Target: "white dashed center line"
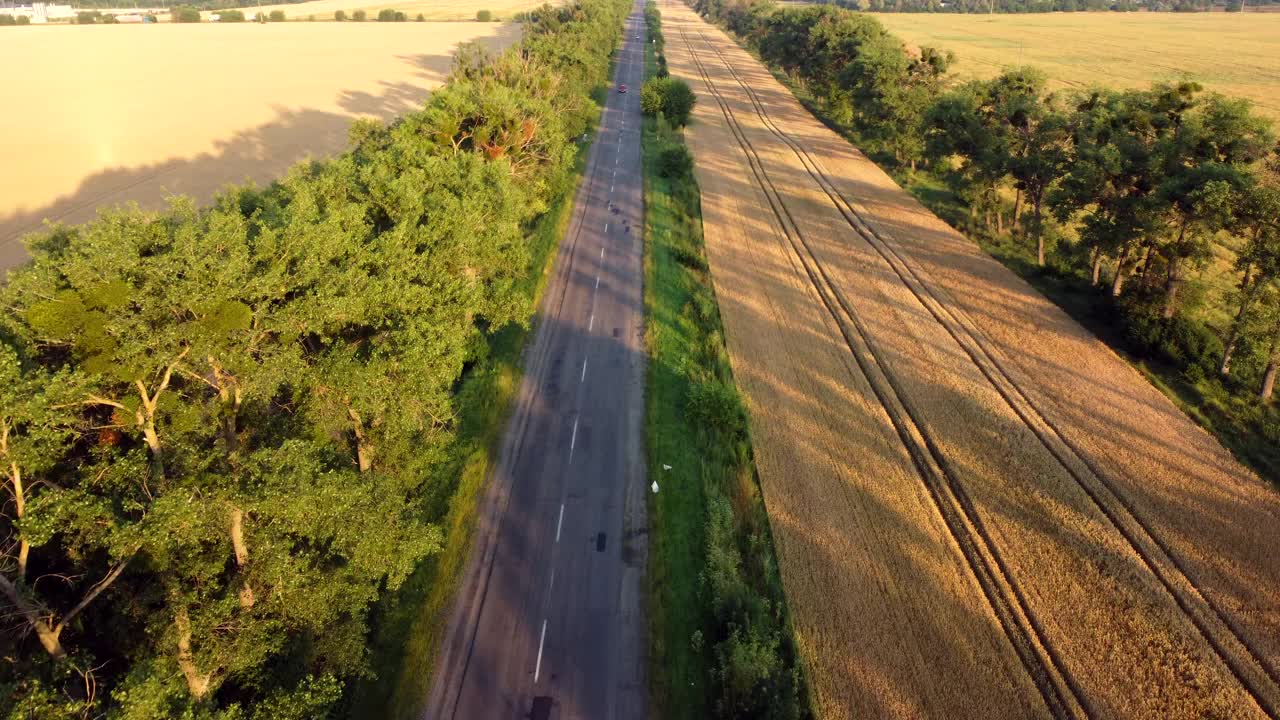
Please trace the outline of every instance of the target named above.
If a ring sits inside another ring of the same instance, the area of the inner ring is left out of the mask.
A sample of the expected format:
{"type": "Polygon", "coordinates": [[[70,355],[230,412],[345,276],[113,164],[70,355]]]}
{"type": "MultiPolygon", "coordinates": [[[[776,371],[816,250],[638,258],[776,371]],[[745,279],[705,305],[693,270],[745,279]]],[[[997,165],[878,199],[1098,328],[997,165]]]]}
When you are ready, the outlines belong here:
{"type": "MultiPolygon", "coordinates": [[[[557,544],[560,540],[563,520],[565,506],[563,502],[560,506],[558,522],[557,525],[556,540],[557,544]]],[[[554,566],[553,568],[553,575],[554,573],[554,566]]]]}
{"type": "Polygon", "coordinates": [[[540,668],[546,632],[547,622],[545,618],[542,625],[540,641],[535,670],[535,684],[538,680],[540,675],[540,668]]]}
{"type": "Polygon", "coordinates": [[[587,360],[585,357],[584,360],[581,373],[580,382],[585,382],[585,374],[587,366],[587,360]]]}

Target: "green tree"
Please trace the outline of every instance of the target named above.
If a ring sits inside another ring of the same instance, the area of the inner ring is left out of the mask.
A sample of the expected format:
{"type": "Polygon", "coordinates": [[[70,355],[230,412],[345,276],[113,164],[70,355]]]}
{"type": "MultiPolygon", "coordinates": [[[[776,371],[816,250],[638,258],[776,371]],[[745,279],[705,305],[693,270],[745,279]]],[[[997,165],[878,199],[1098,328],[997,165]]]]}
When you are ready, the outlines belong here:
{"type": "Polygon", "coordinates": [[[1265,296],[1280,276],[1280,189],[1271,184],[1255,183],[1237,196],[1234,213],[1240,233],[1245,237],[1245,244],[1237,257],[1235,268],[1240,275],[1235,296],[1236,310],[1228,327],[1219,371],[1224,377],[1231,373],[1233,357],[1241,337],[1251,318],[1256,303],[1265,296]]]}
{"type": "Polygon", "coordinates": [[[476,12],[476,20],[480,22],[489,22],[493,19],[491,11],[482,9],[476,12]]]}
{"type": "Polygon", "coordinates": [[[175,23],[197,23],[201,22],[201,16],[199,10],[190,6],[175,6],[170,10],[171,21],[175,23]]]}
{"type": "Polygon", "coordinates": [[[646,80],[641,89],[641,103],[642,111],[651,115],[663,114],[672,125],[677,127],[687,125],[696,101],[696,96],[685,81],[669,78],[653,78],[646,80]]]}
{"type": "Polygon", "coordinates": [[[910,56],[898,40],[885,36],[866,43],[846,68],[842,80],[850,91],[852,104],[857,109],[855,120],[866,135],[881,142],[894,156],[897,162],[910,165],[913,170],[924,149],[924,119],[927,109],[941,91],[942,76],[953,59],[953,54],[923,47],[919,57],[910,56]]]}
{"type": "MultiPolygon", "coordinates": [[[[1158,141],[1167,134],[1170,122],[1181,115],[1180,105],[1168,107],[1163,113],[1156,110],[1150,94],[1140,91],[1094,90],[1077,99],[1069,145],[1069,170],[1050,197],[1055,214],[1062,222],[1078,221],[1080,241],[1089,253],[1094,285],[1099,282],[1103,262],[1108,258],[1115,258],[1110,293],[1112,297],[1120,297],[1135,252],[1160,224],[1160,207],[1154,195],[1160,179],[1152,174],[1158,163],[1158,141]]],[[[1184,93],[1193,93],[1194,89],[1186,86],[1184,93]]]]}
{"type": "Polygon", "coordinates": [[[347,13],[343,10],[339,9],[334,12],[334,21],[342,22],[347,20],[347,13]]]}
{"type": "Polygon", "coordinates": [[[352,14],[352,20],[358,22],[364,22],[367,18],[367,14],[365,10],[361,9],[356,9],[352,14]]]}

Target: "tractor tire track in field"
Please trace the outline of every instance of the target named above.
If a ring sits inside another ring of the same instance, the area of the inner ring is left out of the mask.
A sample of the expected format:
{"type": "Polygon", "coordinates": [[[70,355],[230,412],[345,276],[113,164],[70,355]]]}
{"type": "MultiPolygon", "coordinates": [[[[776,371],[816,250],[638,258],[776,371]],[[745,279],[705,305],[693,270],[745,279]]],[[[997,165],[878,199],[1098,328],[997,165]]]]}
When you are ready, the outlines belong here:
{"type": "Polygon", "coordinates": [[[945,457],[924,431],[876,350],[870,345],[868,332],[819,263],[781,199],[756,151],[741,129],[735,115],[704,68],[685,31],[680,33],[703,79],[723,113],[734,136],[747,157],[753,173],[793,250],[831,317],[835,320],[853,357],[904,444],[945,523],[1007,637],[1052,715],[1058,718],[1091,717],[1074,682],[1065,675],[1038,622],[1032,616],[1021,593],[1010,580],[1006,569],[964,490],[958,485],[945,457]]]}
{"type": "MultiPolygon", "coordinates": [[[[1120,534],[1262,710],[1272,717],[1280,717],[1280,678],[1234,622],[1192,580],[1174,553],[1165,545],[1101,471],[1057,427],[1011,376],[971,319],[935,285],[866,220],[866,215],[834,184],[805,148],[775,123],[753,88],[740,77],[730,60],[699,31],[703,44],[711,49],[743,90],[766,128],[795,154],[811,178],[819,185],[851,228],[881,256],[912,294],[959,345],[1002,398],[1120,534]]],[[[686,42],[706,82],[723,108],[728,110],[682,30],[686,42]]],[[[1067,680],[1078,697],[1083,697],[1068,675],[1067,680]]]]}

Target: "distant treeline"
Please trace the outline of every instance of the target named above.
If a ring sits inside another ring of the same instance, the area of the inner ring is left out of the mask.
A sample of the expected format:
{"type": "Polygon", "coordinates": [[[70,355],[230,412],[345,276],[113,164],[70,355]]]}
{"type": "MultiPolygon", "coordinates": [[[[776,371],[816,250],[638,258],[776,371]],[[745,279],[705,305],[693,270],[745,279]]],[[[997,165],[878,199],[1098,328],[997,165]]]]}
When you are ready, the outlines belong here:
{"type": "Polygon", "coordinates": [[[178,199],[163,213],[118,208],[81,227],[56,227],[26,239],[33,259],[0,287],[0,603],[0,717],[12,720],[113,717],[140,720],[307,720],[327,717],[346,686],[368,672],[368,610],[442,546],[441,520],[458,482],[458,429],[470,370],[486,356],[493,333],[532,316],[528,228],[572,186],[576,143],[599,112],[589,92],[604,85],[629,3],[624,0],[579,0],[531,12],[521,43],[494,58],[468,45],[455,57],[455,71],[421,109],[389,125],[363,120],[352,129],[350,151],[329,161],[300,164],[268,188],[233,187],[206,209],[178,199]]]}
{"type": "MultiPolygon", "coordinates": [[[[101,8],[119,9],[131,7],[138,7],[148,10],[162,9],[167,12],[174,7],[181,6],[189,7],[199,10],[216,10],[247,7],[245,0],[173,0],[157,3],[147,0],[137,3],[118,0],[77,0],[73,7],[86,9],[101,8]]],[[[298,4],[309,0],[272,0],[271,4],[298,4]]]]}
{"type": "MultiPolygon", "coordinates": [[[[1092,11],[1107,11],[1130,12],[1142,10],[1164,12],[1200,12],[1216,10],[1240,11],[1242,4],[1239,0],[814,0],[818,4],[829,4],[855,10],[875,12],[1025,13],[1092,11]]],[[[1280,4],[1280,0],[1244,0],[1245,9],[1262,5],[1280,4]]]]}
{"type": "Polygon", "coordinates": [[[1212,408],[1222,422],[1263,441],[1252,442],[1280,475],[1280,460],[1271,448],[1280,440],[1280,414],[1268,406],[1280,371],[1280,150],[1270,121],[1256,114],[1248,101],[1210,93],[1189,81],[1124,91],[1102,87],[1066,92],[1048,92],[1044,75],[1033,68],[1013,68],[990,80],[954,83],[945,75],[954,55],[928,46],[912,53],[872,16],[830,6],[780,6],[774,3],[697,0],[696,9],[726,26],[774,67],[785,73],[829,121],[853,134],[863,148],[907,180],[926,176],[933,187],[943,187],[959,210],[947,219],[972,237],[1012,245],[1040,275],[1087,297],[1088,311],[1112,328],[1124,350],[1175,370],[1175,376],[1199,392],[1225,399],[1212,408]],[[1201,312],[1207,284],[1228,289],[1229,316],[1211,327],[1201,312]]]}

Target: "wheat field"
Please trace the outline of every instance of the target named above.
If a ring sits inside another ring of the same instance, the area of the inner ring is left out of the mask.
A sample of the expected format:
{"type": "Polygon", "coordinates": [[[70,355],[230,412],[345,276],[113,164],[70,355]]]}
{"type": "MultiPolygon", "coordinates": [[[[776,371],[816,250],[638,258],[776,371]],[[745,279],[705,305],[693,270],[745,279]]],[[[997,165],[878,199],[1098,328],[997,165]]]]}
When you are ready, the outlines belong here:
{"type": "Polygon", "coordinates": [[[178,24],[14,28],[0,44],[0,65],[11,69],[0,77],[0,90],[9,108],[23,108],[0,139],[0,271],[26,257],[18,238],[49,220],[73,224],[92,219],[99,207],[132,201],[154,209],[170,194],[187,194],[205,202],[224,184],[249,180],[264,184],[282,175],[289,166],[307,157],[323,157],[345,149],[348,126],[356,117],[390,118],[420,106],[430,91],[446,78],[457,43],[474,39],[498,48],[518,39],[519,26],[499,23],[247,23],[238,25],[178,24]]]}
{"type": "Polygon", "coordinates": [[[688,80],[699,98],[687,135],[700,188],[708,258],[734,373],[750,411],[753,448],[794,630],[820,718],[1264,718],[1280,710],[1280,542],[1271,529],[1280,514],[1280,498],[1121,359],[1031,287],[925,209],[862,154],[808,113],[757,60],[677,0],[660,3],[671,75],[688,80]]]}
{"type": "Polygon", "coordinates": [[[1126,88],[1143,87],[1153,82],[1191,78],[1213,91],[1248,98],[1266,115],[1280,122],[1280,13],[1146,13],[1073,13],[976,15],[972,14],[877,13],[873,15],[895,34],[912,46],[928,45],[955,51],[959,61],[952,69],[958,77],[991,77],[1007,66],[1030,64],[1044,70],[1056,86],[1077,88],[1095,84],[1126,88]]]}

